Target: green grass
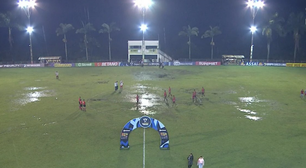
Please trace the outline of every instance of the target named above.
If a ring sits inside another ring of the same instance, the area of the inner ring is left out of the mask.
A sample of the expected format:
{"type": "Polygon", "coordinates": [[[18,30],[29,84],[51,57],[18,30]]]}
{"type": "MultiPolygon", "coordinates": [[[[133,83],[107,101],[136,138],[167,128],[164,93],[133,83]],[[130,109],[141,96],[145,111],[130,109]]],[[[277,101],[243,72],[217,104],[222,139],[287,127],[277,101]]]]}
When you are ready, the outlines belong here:
{"type": "Polygon", "coordinates": [[[119,144],[121,129],[130,120],[144,115],[135,109],[135,94],[157,96],[146,101],[154,101],[158,104],[147,108],[156,113],[150,116],[159,120],[166,126],[170,137],[170,150],[159,150],[159,134],[154,129],[146,129],[146,168],[175,168],[187,166],[187,156],[191,151],[194,155],[196,160],[200,155],[204,156],[206,167],[215,168],[228,167],[243,168],[300,168],[306,166],[306,141],[306,99],[300,99],[300,89],[306,89],[306,69],[300,68],[268,67],[244,67],[222,66],[218,67],[208,66],[206,67],[166,67],[162,69],[155,67],[115,67],[85,68],[58,68],[0,69],[0,99],[2,106],[0,110],[0,167],[7,168],[89,168],[108,167],[119,168],[123,167],[130,168],[142,167],[143,135],[143,129],[137,129],[132,132],[129,138],[130,150],[119,150],[119,144]],[[167,106],[163,101],[163,89],[167,89],[170,85],[178,103],[176,107],[172,107],[172,102],[167,106]],[[206,96],[202,99],[203,105],[193,104],[191,98],[193,89],[200,91],[203,85],[206,90],[206,96]],[[87,100],[87,112],[79,111],[77,102],[79,96],[87,100]],[[124,88],[122,93],[113,93],[115,80],[124,82],[124,88]],[[257,113],[249,115],[259,117],[260,121],[246,118],[246,114],[238,109],[250,110],[257,113]],[[255,98],[254,102],[248,102],[239,101],[241,97],[255,98]],[[55,70],[60,72],[60,80],[55,80],[55,70]],[[38,97],[38,101],[29,97],[38,97]]]}

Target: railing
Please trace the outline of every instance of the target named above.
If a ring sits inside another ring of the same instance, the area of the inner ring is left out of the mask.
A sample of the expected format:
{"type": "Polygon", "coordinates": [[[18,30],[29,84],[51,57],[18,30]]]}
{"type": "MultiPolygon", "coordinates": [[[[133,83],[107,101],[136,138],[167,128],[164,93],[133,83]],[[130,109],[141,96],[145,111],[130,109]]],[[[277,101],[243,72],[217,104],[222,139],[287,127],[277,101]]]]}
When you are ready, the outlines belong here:
{"type": "Polygon", "coordinates": [[[160,50],[158,50],[159,54],[162,55],[162,56],[170,61],[174,60],[171,58],[173,57],[171,57],[162,51],[160,50]]]}

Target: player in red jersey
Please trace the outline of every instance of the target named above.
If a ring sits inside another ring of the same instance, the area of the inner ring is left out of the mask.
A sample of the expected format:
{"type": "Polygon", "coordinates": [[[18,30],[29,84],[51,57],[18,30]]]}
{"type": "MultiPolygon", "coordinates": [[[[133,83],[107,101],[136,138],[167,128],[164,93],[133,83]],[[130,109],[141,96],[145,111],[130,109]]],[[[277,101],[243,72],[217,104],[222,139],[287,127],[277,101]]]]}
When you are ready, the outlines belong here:
{"type": "Polygon", "coordinates": [[[171,87],[169,85],[168,92],[168,97],[172,96],[171,91],[171,87]]]}
{"type": "Polygon", "coordinates": [[[204,95],[205,97],[205,90],[203,86],[202,88],[202,93],[201,91],[203,97],[204,95]]]}
{"type": "Polygon", "coordinates": [[[176,99],[174,94],[172,97],[173,106],[176,105],[176,99]]]}
{"type": "Polygon", "coordinates": [[[83,99],[82,104],[83,109],[81,110],[86,111],[86,104],[85,99],[83,99]]]}
{"type": "Polygon", "coordinates": [[[196,92],[194,88],[194,91],[192,95],[192,99],[194,103],[196,100],[196,92]]]}
{"type": "MultiPolygon", "coordinates": [[[[304,97],[304,90],[303,89],[301,90],[301,98],[303,98],[304,97]]],[[[306,92],[305,93],[306,93],[306,92]]],[[[305,94],[306,95],[306,94],[305,94]]]]}
{"type": "Polygon", "coordinates": [[[82,110],[82,100],[80,96],[78,101],[79,103],[79,109],[82,110]]]}
{"type": "Polygon", "coordinates": [[[168,103],[167,97],[167,93],[165,89],[164,92],[164,101],[167,101],[168,103]]]}
{"type": "Polygon", "coordinates": [[[136,105],[140,104],[139,103],[139,95],[137,93],[136,98],[136,105]]]}

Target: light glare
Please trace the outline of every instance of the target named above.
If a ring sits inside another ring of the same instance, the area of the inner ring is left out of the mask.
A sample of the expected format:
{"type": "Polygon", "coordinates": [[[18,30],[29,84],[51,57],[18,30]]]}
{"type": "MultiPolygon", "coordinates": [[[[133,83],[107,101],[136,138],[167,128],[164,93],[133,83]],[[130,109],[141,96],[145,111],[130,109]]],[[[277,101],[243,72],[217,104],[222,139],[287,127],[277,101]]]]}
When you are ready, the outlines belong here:
{"type": "Polygon", "coordinates": [[[251,33],[253,33],[257,31],[257,28],[255,26],[251,26],[250,29],[251,33]]]}
{"type": "Polygon", "coordinates": [[[147,25],[143,24],[140,26],[141,31],[145,32],[148,28],[147,25]]]}
{"type": "Polygon", "coordinates": [[[134,2],[137,7],[142,8],[148,8],[153,4],[152,0],[135,0],[134,2]]]}
{"type": "Polygon", "coordinates": [[[28,0],[30,1],[24,0],[22,0],[18,2],[18,6],[22,8],[31,8],[35,7],[36,3],[35,0],[28,0]]]}
{"type": "Polygon", "coordinates": [[[33,27],[30,26],[26,28],[27,32],[30,34],[34,31],[33,27]]]}
{"type": "Polygon", "coordinates": [[[250,0],[247,2],[247,6],[253,8],[261,8],[265,6],[263,5],[265,5],[263,1],[258,1],[250,0]]]}

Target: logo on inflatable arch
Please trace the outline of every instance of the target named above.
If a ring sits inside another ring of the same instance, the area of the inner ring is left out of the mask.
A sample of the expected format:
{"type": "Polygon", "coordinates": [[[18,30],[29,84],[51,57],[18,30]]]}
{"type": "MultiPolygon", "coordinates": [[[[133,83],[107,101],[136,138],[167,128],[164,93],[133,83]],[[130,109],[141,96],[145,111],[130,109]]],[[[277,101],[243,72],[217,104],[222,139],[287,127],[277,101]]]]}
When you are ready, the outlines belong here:
{"type": "Polygon", "coordinates": [[[120,143],[120,149],[128,149],[130,148],[128,139],[131,132],[137,128],[141,127],[142,128],[152,128],[157,131],[158,131],[160,138],[160,149],[170,149],[169,144],[169,136],[166,127],[161,122],[156,119],[146,116],[141,116],[143,117],[135,118],[126,123],[121,132],[120,143]]]}
{"type": "Polygon", "coordinates": [[[141,127],[145,128],[149,128],[151,125],[151,118],[147,116],[144,116],[140,118],[139,123],[141,127]]]}

